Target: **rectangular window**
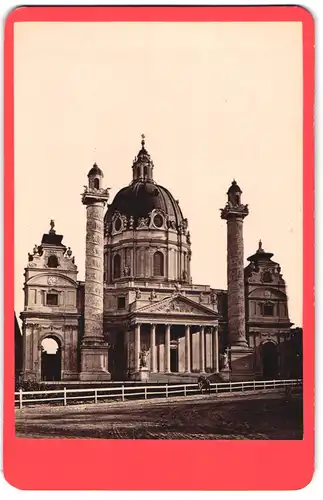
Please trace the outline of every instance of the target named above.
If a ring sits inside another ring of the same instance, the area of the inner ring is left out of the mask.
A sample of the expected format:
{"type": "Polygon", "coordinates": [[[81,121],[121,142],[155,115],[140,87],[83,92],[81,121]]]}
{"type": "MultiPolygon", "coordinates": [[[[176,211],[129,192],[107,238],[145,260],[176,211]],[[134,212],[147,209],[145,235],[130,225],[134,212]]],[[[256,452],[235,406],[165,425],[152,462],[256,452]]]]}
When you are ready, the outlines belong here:
{"type": "Polygon", "coordinates": [[[58,306],[58,294],[52,293],[48,293],[46,296],[46,305],[49,306],[58,306]]]}
{"type": "Polygon", "coordinates": [[[266,316],[273,316],[274,314],[274,308],[273,304],[264,304],[263,307],[263,315],[266,316]]]}
{"type": "Polygon", "coordinates": [[[117,303],[118,309],[125,309],[125,297],[118,297],[118,301],[117,303]]]}

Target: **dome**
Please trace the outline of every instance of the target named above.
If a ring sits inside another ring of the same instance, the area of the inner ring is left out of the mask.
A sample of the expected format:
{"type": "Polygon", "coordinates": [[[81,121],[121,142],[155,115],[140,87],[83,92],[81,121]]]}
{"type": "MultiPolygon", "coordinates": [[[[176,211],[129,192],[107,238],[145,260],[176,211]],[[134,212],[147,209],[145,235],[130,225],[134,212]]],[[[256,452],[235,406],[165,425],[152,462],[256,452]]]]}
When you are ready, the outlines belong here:
{"type": "Polygon", "coordinates": [[[143,182],[139,180],[120,190],[116,195],[112,203],[109,207],[105,217],[106,222],[111,221],[114,213],[117,212],[128,217],[132,216],[136,219],[142,217],[147,217],[155,209],[161,210],[173,219],[178,226],[183,222],[183,215],[178,203],[167,189],[162,186],[158,185],[153,182],[143,182]]]}
{"type": "Polygon", "coordinates": [[[88,177],[93,176],[99,175],[99,176],[103,177],[103,173],[101,169],[100,169],[96,163],[94,163],[93,167],[91,169],[88,174],[88,177]]]}
{"type": "Polygon", "coordinates": [[[231,185],[227,193],[227,194],[234,193],[234,194],[237,193],[242,193],[242,192],[239,186],[235,180],[233,180],[231,185]]]}

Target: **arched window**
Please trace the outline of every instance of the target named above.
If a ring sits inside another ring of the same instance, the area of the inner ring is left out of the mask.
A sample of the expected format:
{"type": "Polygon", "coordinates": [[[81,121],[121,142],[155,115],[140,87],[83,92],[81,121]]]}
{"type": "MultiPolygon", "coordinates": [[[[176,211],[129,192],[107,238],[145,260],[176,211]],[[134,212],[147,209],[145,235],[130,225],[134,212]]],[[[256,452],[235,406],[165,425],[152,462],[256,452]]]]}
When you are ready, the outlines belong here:
{"type": "Polygon", "coordinates": [[[146,166],[144,166],[144,176],[145,178],[148,174],[148,167],[146,166]]]}
{"type": "Polygon", "coordinates": [[[49,266],[47,267],[53,268],[57,268],[59,264],[56,255],[51,255],[48,259],[47,265],[49,266]]]}
{"type": "Polygon", "coordinates": [[[93,182],[93,185],[95,189],[99,189],[99,179],[97,178],[95,178],[93,182]]]}
{"type": "Polygon", "coordinates": [[[115,279],[118,278],[120,278],[121,274],[121,258],[119,254],[117,254],[114,256],[113,263],[113,275],[115,279]]]}
{"type": "Polygon", "coordinates": [[[156,276],[164,276],[164,256],[162,252],[157,251],[154,255],[153,258],[153,275],[156,276]]]}

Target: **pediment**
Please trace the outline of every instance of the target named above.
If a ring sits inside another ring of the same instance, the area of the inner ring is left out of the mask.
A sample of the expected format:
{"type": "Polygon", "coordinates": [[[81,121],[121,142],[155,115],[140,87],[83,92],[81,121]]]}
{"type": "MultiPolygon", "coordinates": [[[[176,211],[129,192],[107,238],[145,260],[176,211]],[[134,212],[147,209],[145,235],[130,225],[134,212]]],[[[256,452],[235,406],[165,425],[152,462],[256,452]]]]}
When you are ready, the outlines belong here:
{"type": "Polygon", "coordinates": [[[191,300],[181,296],[174,297],[170,297],[157,302],[155,302],[136,311],[142,313],[152,313],[177,314],[201,316],[209,316],[213,318],[217,318],[219,314],[214,311],[191,300]]]}

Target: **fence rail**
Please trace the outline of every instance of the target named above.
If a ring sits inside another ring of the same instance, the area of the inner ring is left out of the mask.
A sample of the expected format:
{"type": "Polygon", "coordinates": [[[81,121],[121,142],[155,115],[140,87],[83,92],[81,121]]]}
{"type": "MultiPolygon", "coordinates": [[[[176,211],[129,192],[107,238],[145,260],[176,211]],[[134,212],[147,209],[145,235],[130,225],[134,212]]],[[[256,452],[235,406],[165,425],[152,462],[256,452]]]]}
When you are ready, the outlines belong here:
{"type": "MultiPolygon", "coordinates": [[[[150,399],[158,397],[186,396],[190,395],[201,394],[196,383],[172,385],[168,384],[163,385],[133,386],[104,387],[75,389],[65,389],[52,390],[24,391],[21,389],[15,393],[15,405],[22,409],[24,404],[33,403],[43,403],[60,402],[65,406],[69,403],[92,402],[96,404],[100,401],[118,400],[122,401],[134,399],[150,399]]],[[[285,380],[258,380],[238,382],[211,383],[210,391],[217,394],[224,392],[241,392],[291,387],[298,387],[302,386],[302,380],[294,379],[287,379],[285,380]]]]}

